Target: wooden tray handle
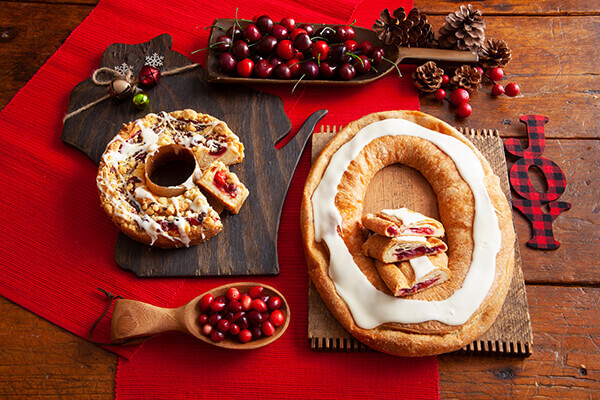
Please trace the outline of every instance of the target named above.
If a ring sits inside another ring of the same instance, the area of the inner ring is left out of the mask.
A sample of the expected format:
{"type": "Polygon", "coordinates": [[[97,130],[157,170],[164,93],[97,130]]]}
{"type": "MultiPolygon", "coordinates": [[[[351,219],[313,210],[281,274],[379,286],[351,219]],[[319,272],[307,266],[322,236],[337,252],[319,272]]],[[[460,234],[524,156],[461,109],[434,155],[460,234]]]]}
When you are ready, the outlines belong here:
{"type": "Polygon", "coordinates": [[[412,48],[400,47],[398,55],[397,62],[405,62],[408,60],[421,60],[432,61],[455,64],[470,64],[478,62],[478,54],[473,52],[465,51],[440,49],[424,48],[412,48]]]}
{"type": "Polygon", "coordinates": [[[118,299],[115,302],[111,323],[111,341],[118,343],[133,338],[146,337],[169,331],[180,331],[187,332],[186,328],[181,321],[181,315],[182,310],[177,308],[173,309],[157,307],[146,303],[127,299],[118,299]]]}

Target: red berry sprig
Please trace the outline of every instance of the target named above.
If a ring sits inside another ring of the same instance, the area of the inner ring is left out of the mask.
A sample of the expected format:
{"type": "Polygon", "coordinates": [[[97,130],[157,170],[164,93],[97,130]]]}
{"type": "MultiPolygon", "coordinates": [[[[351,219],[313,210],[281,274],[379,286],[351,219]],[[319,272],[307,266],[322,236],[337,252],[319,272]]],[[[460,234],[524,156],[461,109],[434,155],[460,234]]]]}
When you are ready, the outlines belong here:
{"type": "Polygon", "coordinates": [[[198,303],[201,312],[197,321],[203,334],[215,342],[220,342],[229,337],[237,338],[239,342],[244,343],[264,337],[274,335],[279,327],[285,323],[285,315],[281,308],[283,304],[279,296],[270,296],[265,293],[263,286],[258,285],[253,287],[246,293],[242,293],[235,287],[228,289],[225,295],[215,297],[210,294],[205,294],[198,303]]]}

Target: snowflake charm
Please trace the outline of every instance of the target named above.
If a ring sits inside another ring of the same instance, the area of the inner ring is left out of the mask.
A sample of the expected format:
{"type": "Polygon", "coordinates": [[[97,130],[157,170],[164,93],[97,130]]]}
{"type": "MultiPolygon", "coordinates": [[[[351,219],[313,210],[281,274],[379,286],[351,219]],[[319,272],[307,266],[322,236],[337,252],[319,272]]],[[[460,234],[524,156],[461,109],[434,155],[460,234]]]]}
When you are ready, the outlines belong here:
{"type": "Polygon", "coordinates": [[[113,68],[115,71],[124,76],[127,72],[128,71],[132,71],[133,69],[134,68],[126,63],[122,63],[122,64],[113,68]]]}
{"type": "Polygon", "coordinates": [[[153,55],[149,55],[145,57],[145,65],[147,65],[158,69],[159,68],[163,66],[163,64],[164,56],[161,56],[156,53],[151,54],[153,55]]]}

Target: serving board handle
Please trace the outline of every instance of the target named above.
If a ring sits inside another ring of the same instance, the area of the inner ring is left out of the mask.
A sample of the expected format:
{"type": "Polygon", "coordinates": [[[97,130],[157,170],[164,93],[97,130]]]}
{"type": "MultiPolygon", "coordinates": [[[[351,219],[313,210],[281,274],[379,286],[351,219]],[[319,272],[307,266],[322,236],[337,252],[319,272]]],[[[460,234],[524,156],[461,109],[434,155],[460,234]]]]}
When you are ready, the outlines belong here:
{"type": "Polygon", "coordinates": [[[111,340],[116,343],[122,342],[133,338],[148,337],[157,334],[170,331],[177,331],[188,332],[185,326],[181,321],[183,321],[182,316],[183,308],[163,308],[155,306],[143,302],[127,299],[116,299],[114,307],[111,325],[111,340]]]}
{"type": "Polygon", "coordinates": [[[399,47],[397,63],[405,63],[410,60],[433,61],[442,63],[461,64],[470,64],[478,62],[478,54],[470,51],[449,50],[443,49],[421,48],[417,48],[399,47]]]}

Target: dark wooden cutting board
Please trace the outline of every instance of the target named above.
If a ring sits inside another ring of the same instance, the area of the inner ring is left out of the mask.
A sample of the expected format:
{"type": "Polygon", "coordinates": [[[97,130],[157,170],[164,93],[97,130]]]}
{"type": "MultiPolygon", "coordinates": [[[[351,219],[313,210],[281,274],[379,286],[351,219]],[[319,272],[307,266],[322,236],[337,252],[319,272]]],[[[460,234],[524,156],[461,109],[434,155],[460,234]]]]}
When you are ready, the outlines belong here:
{"type": "MultiPolygon", "coordinates": [[[[142,111],[137,110],[129,100],[119,101],[108,99],[67,120],[63,128],[62,140],[81,150],[98,164],[107,144],[117,133],[124,123],[140,118],[149,112],[170,111],[188,108],[212,115],[227,122],[230,128],[239,136],[245,147],[245,160],[231,168],[250,190],[250,195],[238,215],[231,215],[226,211],[221,214],[224,227],[222,232],[208,242],[188,248],[168,250],[152,247],[134,241],[119,233],[115,249],[115,258],[121,268],[132,271],[138,276],[198,276],[279,274],[276,240],[281,209],[292,176],[299,158],[316,122],[300,131],[283,149],[275,150],[274,143],[291,130],[291,124],[284,111],[282,100],[278,97],[239,85],[212,85],[205,83],[203,70],[200,66],[175,75],[162,76],[159,85],[146,91],[150,99],[150,106],[142,111]]],[[[99,67],[113,68],[124,63],[131,66],[136,75],[145,62],[146,57],[155,54],[164,57],[164,64],[160,69],[166,71],[192,64],[188,58],[171,50],[172,38],[166,34],[157,37],[146,43],[136,45],[114,44],[108,47],[104,53],[99,67]]],[[[89,79],[75,87],[69,100],[69,113],[107,94],[107,86],[97,86],[89,79]]]]}

